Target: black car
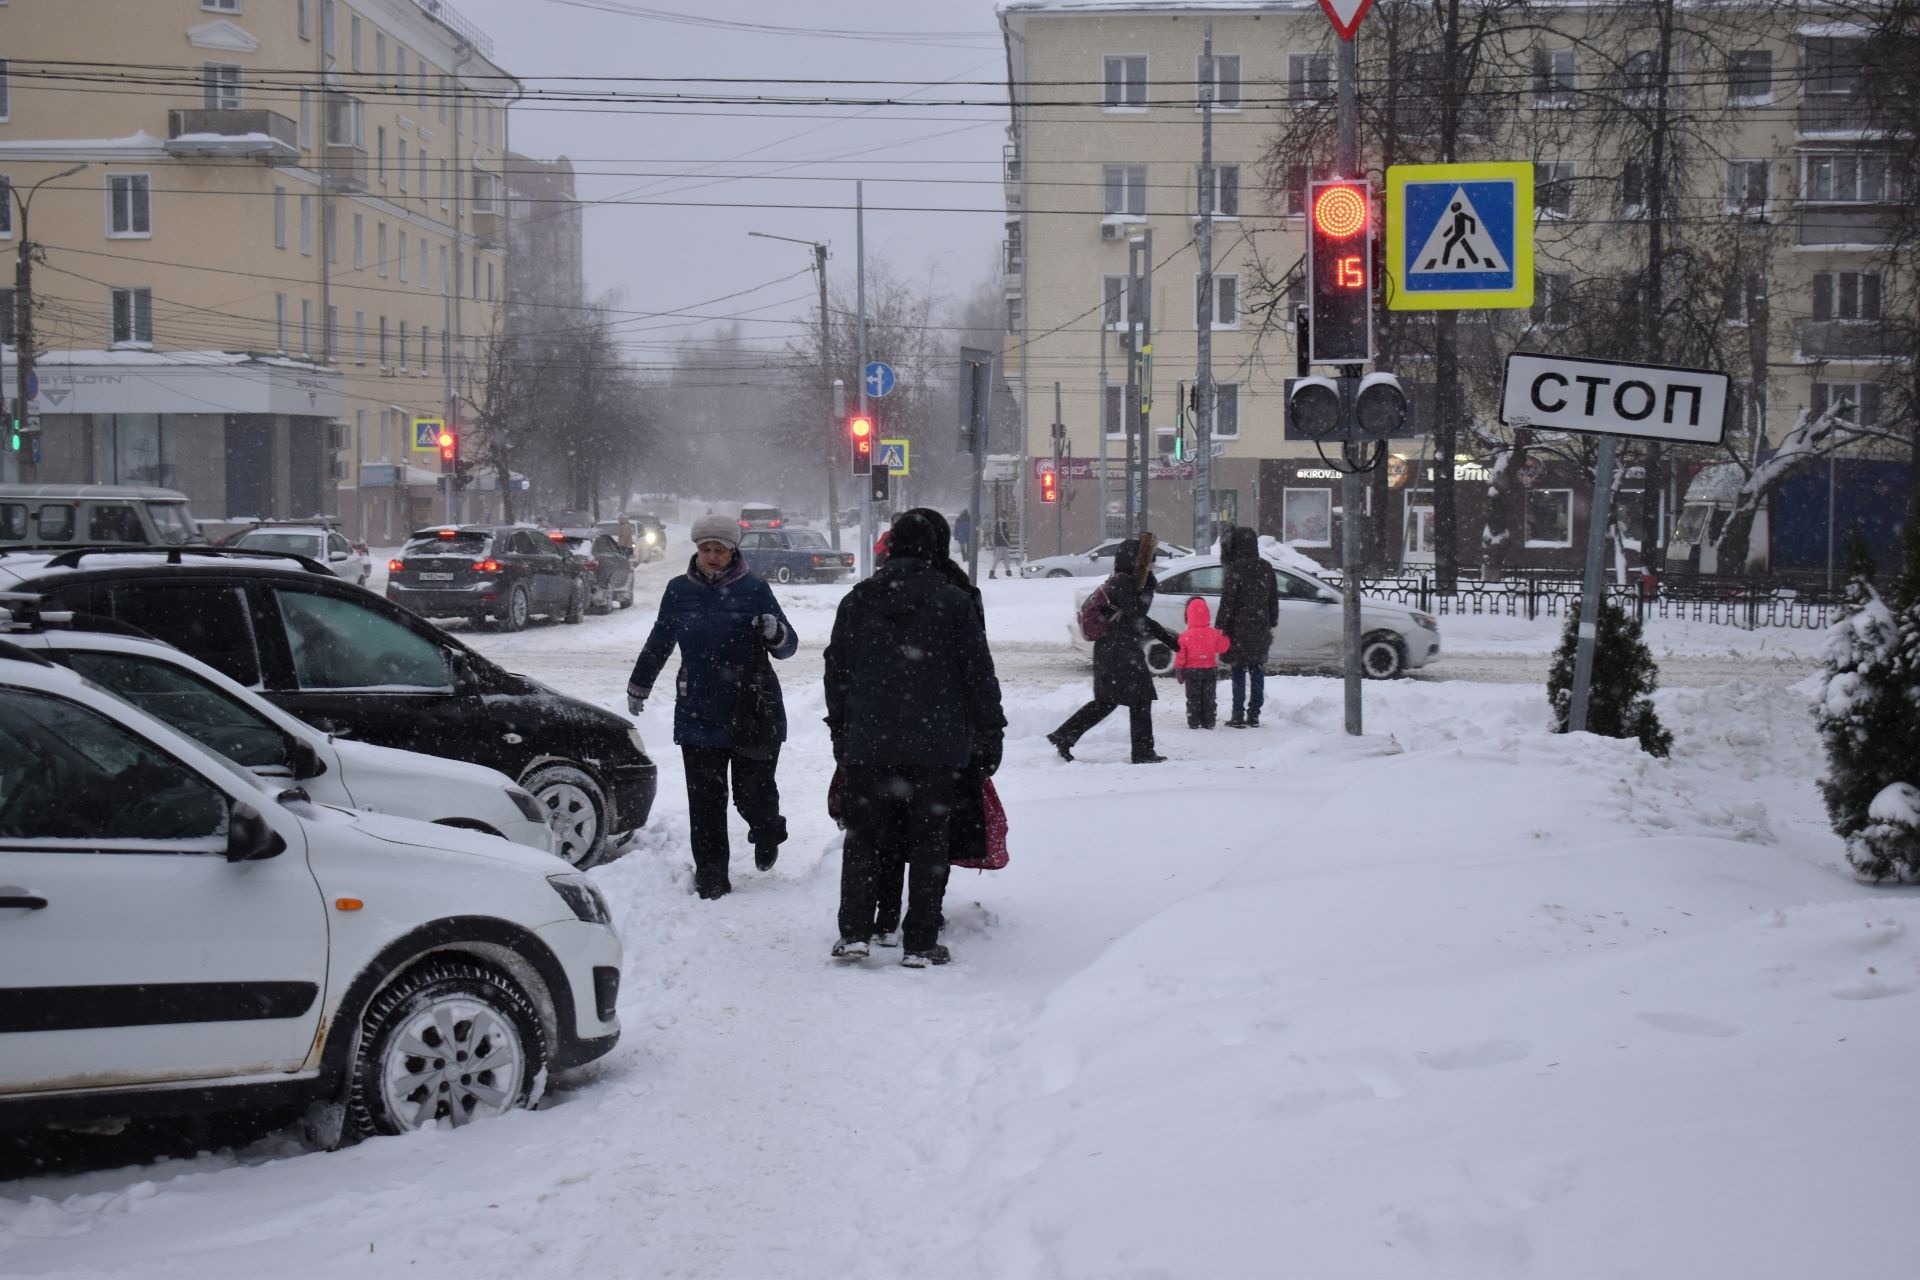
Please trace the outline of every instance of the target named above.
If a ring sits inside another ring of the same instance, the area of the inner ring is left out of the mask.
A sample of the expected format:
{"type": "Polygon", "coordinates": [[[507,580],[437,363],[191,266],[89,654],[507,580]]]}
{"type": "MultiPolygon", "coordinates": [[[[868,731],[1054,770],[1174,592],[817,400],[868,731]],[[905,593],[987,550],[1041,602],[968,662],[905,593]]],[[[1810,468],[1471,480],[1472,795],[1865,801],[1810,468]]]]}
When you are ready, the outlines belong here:
{"type": "Polygon", "coordinates": [[[520,631],[534,614],[578,624],[585,614],[590,593],[587,569],[538,530],[528,526],[473,525],[424,529],[413,533],[389,567],[386,597],[426,617],[462,617],[478,621],[494,620],[503,630],[520,631]]]}
{"type": "Polygon", "coordinates": [[[607,613],[614,609],[631,607],[634,601],[634,577],[632,563],[612,535],[589,528],[550,531],[547,538],[581,561],[588,574],[589,596],[589,613],[607,613]]]}
{"type": "Polygon", "coordinates": [[[622,834],[644,825],[656,794],[657,770],[629,719],[504,670],[414,613],[333,576],[309,571],[293,559],[195,547],[169,551],[81,548],[63,552],[0,552],[0,592],[35,592],[49,607],[116,619],[185,650],[316,727],[350,739],[477,763],[505,772],[538,799],[556,833],[561,855],[582,868],[603,859],[622,834]]]}

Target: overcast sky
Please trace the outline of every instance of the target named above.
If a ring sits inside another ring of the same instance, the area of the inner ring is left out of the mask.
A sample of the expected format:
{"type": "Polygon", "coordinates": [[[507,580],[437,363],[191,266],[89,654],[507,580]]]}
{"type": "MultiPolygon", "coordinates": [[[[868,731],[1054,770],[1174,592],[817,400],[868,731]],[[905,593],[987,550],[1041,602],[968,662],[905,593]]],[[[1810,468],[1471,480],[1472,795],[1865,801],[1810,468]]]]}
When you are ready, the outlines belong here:
{"type": "MultiPolygon", "coordinates": [[[[830,243],[829,281],[851,284],[855,261],[854,181],[865,181],[867,253],[916,278],[931,268],[946,291],[963,294],[991,273],[1004,224],[998,166],[1008,117],[1004,107],[753,105],[595,103],[572,109],[526,101],[512,112],[512,147],[537,158],[571,157],[586,212],[586,271],[589,294],[618,289],[623,309],[748,317],[748,332],[778,340],[817,316],[807,247],[748,237],[758,231],[830,243]]],[[[560,88],[654,94],[779,94],[815,97],[967,98],[1004,102],[1005,63],[992,0],[903,3],[885,0],[453,0],[456,8],[492,36],[496,61],[534,91],[560,88]],[[751,84],[606,82],[588,85],[552,77],[750,77],[751,84]],[[848,80],[846,85],[767,84],[765,78],[848,80]],[[904,82],[991,82],[927,88],[904,82]]],[[[660,360],[677,342],[714,326],[694,322],[632,334],[634,356],[660,360]]]]}

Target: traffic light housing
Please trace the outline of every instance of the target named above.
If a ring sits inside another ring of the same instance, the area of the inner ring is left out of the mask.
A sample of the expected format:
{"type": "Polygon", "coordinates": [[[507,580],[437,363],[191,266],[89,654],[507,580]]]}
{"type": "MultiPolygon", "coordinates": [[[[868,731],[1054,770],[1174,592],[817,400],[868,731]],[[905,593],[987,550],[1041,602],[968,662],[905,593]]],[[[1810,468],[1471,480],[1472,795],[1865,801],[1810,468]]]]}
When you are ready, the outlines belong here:
{"type": "Polygon", "coordinates": [[[868,475],[868,497],[870,501],[882,503],[890,501],[890,469],[884,466],[872,467],[868,475]]]}
{"type": "Polygon", "coordinates": [[[1057,476],[1053,470],[1045,470],[1040,473],[1040,500],[1044,505],[1058,502],[1057,476]]]}
{"type": "Polygon", "coordinates": [[[1309,311],[1309,362],[1315,364],[1363,364],[1372,360],[1373,258],[1374,228],[1370,184],[1357,178],[1316,181],[1309,184],[1307,279],[1309,311]]]}
{"type": "Polygon", "coordinates": [[[24,429],[18,401],[7,401],[8,432],[8,449],[12,452],[20,452],[24,446],[24,429]]]}
{"type": "Polygon", "coordinates": [[[850,420],[848,430],[851,447],[852,471],[853,475],[867,475],[872,473],[872,461],[875,432],[871,417],[856,416],[850,420]]]}
{"type": "Polygon", "coordinates": [[[443,426],[437,435],[437,443],[444,470],[450,471],[457,470],[459,463],[458,435],[451,427],[443,426]]]}

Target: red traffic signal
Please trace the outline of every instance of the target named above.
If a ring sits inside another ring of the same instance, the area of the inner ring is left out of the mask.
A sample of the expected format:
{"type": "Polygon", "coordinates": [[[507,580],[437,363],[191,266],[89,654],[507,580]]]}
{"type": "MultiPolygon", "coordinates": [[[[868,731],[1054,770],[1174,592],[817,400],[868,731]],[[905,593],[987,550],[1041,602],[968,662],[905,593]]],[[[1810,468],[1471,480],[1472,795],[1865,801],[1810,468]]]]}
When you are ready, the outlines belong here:
{"type": "Polygon", "coordinates": [[[1310,315],[1308,342],[1310,363],[1364,363],[1371,360],[1372,266],[1373,223],[1370,186],[1365,180],[1337,180],[1311,182],[1309,190],[1307,278],[1310,315]]]}
{"type": "Polygon", "coordinates": [[[849,421],[849,436],[852,447],[852,470],[855,475],[871,474],[874,431],[871,418],[856,416],[849,421]]]}
{"type": "Polygon", "coordinates": [[[1053,470],[1047,470],[1040,473],[1040,502],[1045,503],[1056,503],[1058,499],[1057,477],[1053,470]]]}
{"type": "Polygon", "coordinates": [[[456,434],[449,428],[443,427],[438,434],[437,443],[440,455],[444,463],[451,465],[457,463],[458,453],[458,442],[456,434]]]}

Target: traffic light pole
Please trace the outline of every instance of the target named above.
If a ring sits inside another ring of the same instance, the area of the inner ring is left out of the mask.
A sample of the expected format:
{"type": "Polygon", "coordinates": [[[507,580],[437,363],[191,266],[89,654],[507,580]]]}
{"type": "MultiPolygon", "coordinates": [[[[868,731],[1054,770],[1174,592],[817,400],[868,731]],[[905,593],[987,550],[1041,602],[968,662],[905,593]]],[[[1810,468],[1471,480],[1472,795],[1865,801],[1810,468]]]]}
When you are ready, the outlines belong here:
{"type": "Polygon", "coordinates": [[[1211,451],[1214,399],[1211,366],[1211,337],[1216,305],[1213,275],[1213,207],[1219,203],[1219,177],[1212,164],[1212,138],[1215,77],[1211,21],[1204,23],[1200,84],[1200,103],[1202,114],[1202,149],[1199,186],[1203,198],[1197,240],[1200,267],[1199,310],[1195,396],[1195,426],[1193,547],[1204,554],[1213,540],[1212,458],[1211,451]]]}
{"type": "MultiPolygon", "coordinates": [[[[857,393],[859,416],[868,418],[866,371],[868,361],[864,296],[864,219],[863,184],[856,181],[856,292],[858,367],[859,373],[857,393]]],[[[874,519],[870,484],[862,487],[860,504],[861,516],[861,544],[858,563],[862,566],[861,578],[870,576],[873,571],[874,519]]]]}
{"type": "MultiPolygon", "coordinates": [[[[35,346],[33,328],[32,285],[32,264],[33,246],[30,236],[29,216],[32,197],[44,183],[72,176],[90,167],[87,162],[45,177],[30,186],[24,196],[10,184],[8,188],[18,207],[19,221],[16,266],[15,308],[16,399],[14,409],[25,452],[26,436],[35,434],[29,427],[29,383],[33,379],[35,346]]],[[[18,474],[19,461],[15,459],[15,479],[25,479],[18,474]]],[[[37,473],[38,457],[36,452],[34,463],[37,473]]]]}
{"type": "MultiPolygon", "coordinates": [[[[1341,488],[1342,504],[1341,558],[1343,583],[1343,631],[1345,731],[1354,737],[1363,733],[1360,588],[1362,483],[1355,437],[1354,389],[1363,367],[1349,364],[1342,367],[1341,389],[1342,419],[1347,428],[1341,488]]],[[[1339,174],[1344,177],[1358,177],[1359,165],[1357,131],[1357,64],[1355,44],[1351,38],[1338,40],[1338,68],[1337,105],[1339,174]]]]}

